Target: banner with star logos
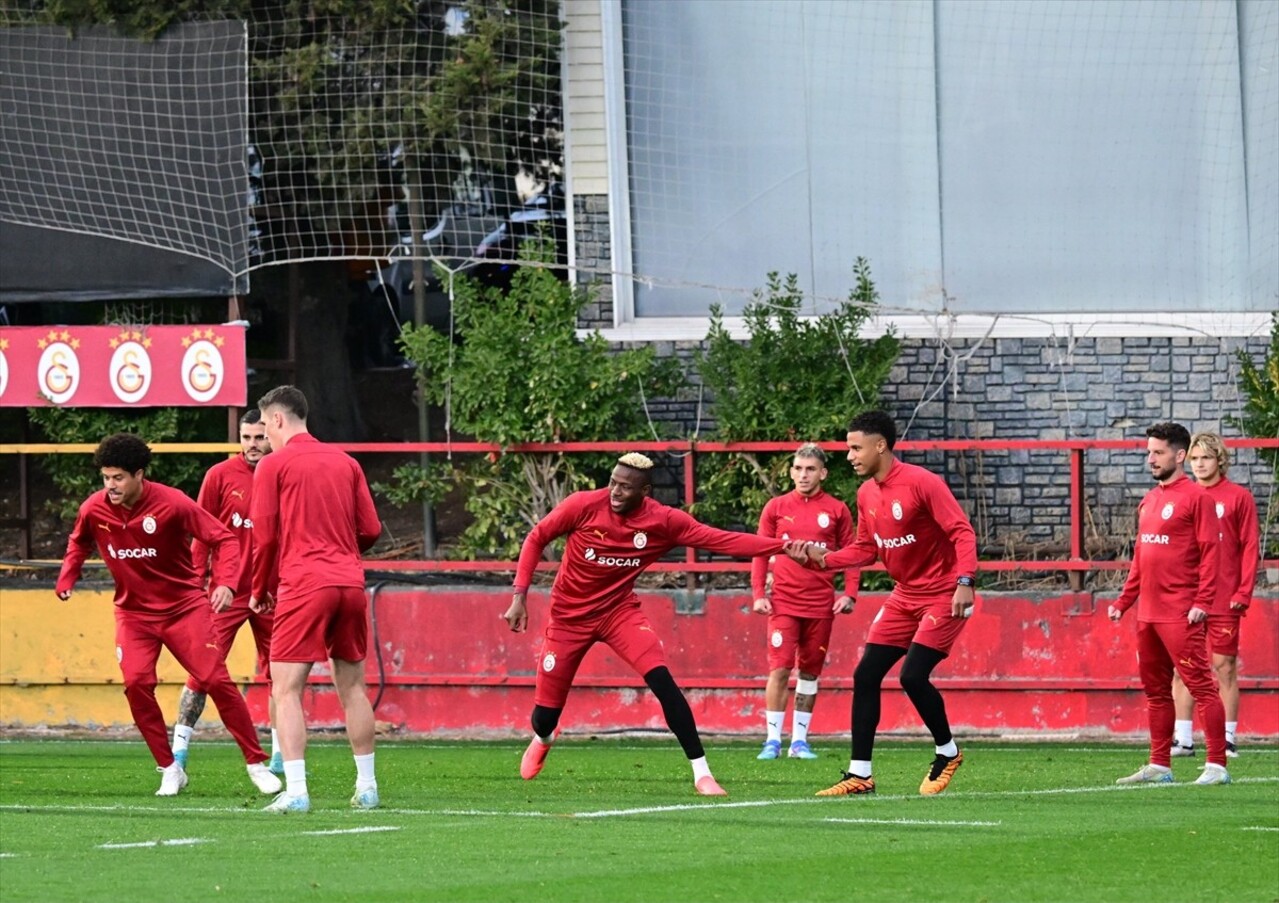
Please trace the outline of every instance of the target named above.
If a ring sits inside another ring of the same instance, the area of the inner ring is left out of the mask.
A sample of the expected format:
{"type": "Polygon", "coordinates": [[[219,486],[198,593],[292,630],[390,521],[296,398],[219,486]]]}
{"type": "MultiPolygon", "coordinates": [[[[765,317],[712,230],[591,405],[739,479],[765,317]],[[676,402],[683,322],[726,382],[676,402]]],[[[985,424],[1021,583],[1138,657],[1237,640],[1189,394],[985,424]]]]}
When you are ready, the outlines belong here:
{"type": "Polygon", "coordinates": [[[247,393],[245,328],[243,324],[189,325],[14,327],[0,327],[0,407],[92,407],[245,406],[247,393]]]}

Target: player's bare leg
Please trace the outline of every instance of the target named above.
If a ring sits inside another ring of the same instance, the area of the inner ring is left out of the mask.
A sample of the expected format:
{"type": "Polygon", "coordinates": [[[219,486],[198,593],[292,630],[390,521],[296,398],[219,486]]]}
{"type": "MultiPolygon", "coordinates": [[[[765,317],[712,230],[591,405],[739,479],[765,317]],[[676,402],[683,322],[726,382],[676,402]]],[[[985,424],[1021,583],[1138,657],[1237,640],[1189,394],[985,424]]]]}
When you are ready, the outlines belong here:
{"type": "Polygon", "coordinates": [[[374,765],[375,733],[375,717],[366,689],[364,663],[331,658],[333,681],[345,714],[346,728],[357,770],[354,795],[351,799],[351,807],[359,809],[376,809],[380,804],[374,765]]]}
{"type": "Polygon", "coordinates": [[[817,696],[817,675],[801,670],[796,685],[791,743],[788,753],[788,758],[815,759],[819,756],[811,750],[807,740],[807,736],[817,696]]]}
{"type": "Polygon", "coordinates": [[[207,694],[200,690],[194,689],[188,684],[183,689],[178,702],[178,713],[174,728],[172,745],[174,757],[185,770],[187,766],[189,746],[196,725],[204,710],[207,700],[207,694]]]}
{"type": "Polygon", "coordinates": [[[1225,712],[1226,732],[1226,755],[1231,758],[1237,757],[1236,734],[1239,710],[1240,696],[1238,681],[1238,661],[1237,656],[1225,654],[1213,653],[1212,664],[1218,683],[1225,712]]]}
{"type": "Polygon", "coordinates": [[[1190,692],[1185,686],[1179,675],[1174,672],[1172,688],[1175,709],[1174,736],[1170,756],[1175,757],[1193,757],[1195,753],[1193,742],[1193,719],[1194,701],[1190,692]]]}
{"type": "Polygon", "coordinates": [[[272,661],[272,694],[276,704],[276,723],[284,764],[286,788],[265,810],[280,813],[309,812],[309,791],[307,786],[305,762],[306,728],[302,699],[307,680],[313,663],[272,661]]]}
{"type": "Polygon", "coordinates": [[[779,758],[780,754],[785,713],[789,692],[790,668],[770,670],[765,689],[766,717],[766,739],[761,751],[756,757],[760,760],[771,760],[779,758]]]}

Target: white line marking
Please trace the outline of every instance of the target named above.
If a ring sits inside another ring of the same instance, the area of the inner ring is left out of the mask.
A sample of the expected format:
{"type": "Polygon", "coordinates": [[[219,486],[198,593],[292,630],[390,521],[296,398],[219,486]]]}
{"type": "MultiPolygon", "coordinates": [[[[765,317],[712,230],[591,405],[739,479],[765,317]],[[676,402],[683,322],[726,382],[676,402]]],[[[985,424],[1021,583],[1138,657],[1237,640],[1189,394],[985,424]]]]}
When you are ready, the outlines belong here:
{"type": "Polygon", "coordinates": [[[1279,832],[1279,827],[1269,826],[1246,826],[1240,829],[1246,831],[1274,832],[1279,832]]]}
{"type": "Polygon", "coordinates": [[[339,835],[365,833],[396,831],[401,830],[401,826],[366,826],[348,829],[336,829],[299,832],[304,835],[313,836],[339,835]]]}
{"type": "Polygon", "coordinates": [[[129,843],[109,843],[97,845],[98,849],[120,849],[143,848],[162,846],[186,846],[212,842],[208,839],[196,838],[180,838],[164,840],[129,843]]]}
{"type": "MultiPolygon", "coordinates": [[[[831,804],[836,798],[805,797],[720,803],[705,802],[577,812],[513,811],[467,809],[450,809],[382,808],[376,811],[383,814],[438,817],[443,816],[511,818],[595,818],[695,810],[728,809],[817,804],[831,804]]],[[[953,792],[933,797],[924,797],[917,794],[879,795],[866,796],[867,806],[878,802],[915,801],[925,804],[945,805],[944,800],[997,799],[1118,792],[1170,791],[1197,787],[1192,781],[1168,784],[1109,785],[1025,790],[953,792]],[[936,803],[922,803],[933,799],[936,803]]],[[[0,804],[0,811],[49,812],[146,812],[215,814],[220,813],[255,814],[258,810],[239,807],[187,807],[124,805],[68,805],[0,804]]],[[[1279,776],[1235,778],[1233,784],[1279,784],[1279,776]]]]}
{"type": "Polygon", "coordinates": [[[19,855],[15,853],[5,852],[0,852],[0,858],[15,858],[19,855]]]}
{"type": "Polygon", "coordinates": [[[826,822],[857,824],[901,825],[944,826],[1002,826],[1002,821],[973,821],[951,820],[903,819],[844,818],[837,818],[829,817],[822,820],[826,822]]]}

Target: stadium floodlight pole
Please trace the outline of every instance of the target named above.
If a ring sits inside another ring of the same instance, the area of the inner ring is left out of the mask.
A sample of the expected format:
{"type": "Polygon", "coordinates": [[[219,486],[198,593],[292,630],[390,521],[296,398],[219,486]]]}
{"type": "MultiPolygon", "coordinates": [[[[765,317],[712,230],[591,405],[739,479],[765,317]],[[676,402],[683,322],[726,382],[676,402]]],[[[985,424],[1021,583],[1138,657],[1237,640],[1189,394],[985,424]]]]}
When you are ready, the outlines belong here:
{"type": "MultiPolygon", "coordinates": [[[[426,271],[422,240],[423,232],[420,193],[411,185],[407,186],[409,223],[412,237],[412,260],[414,315],[415,325],[420,329],[426,327],[426,271]]],[[[422,501],[423,530],[423,558],[434,558],[436,551],[436,541],[432,506],[429,498],[422,501]]],[[[417,393],[417,407],[419,442],[429,442],[429,415],[424,388],[420,386],[417,393]]],[[[420,452],[420,465],[425,472],[429,469],[430,457],[429,452],[420,452]]]]}

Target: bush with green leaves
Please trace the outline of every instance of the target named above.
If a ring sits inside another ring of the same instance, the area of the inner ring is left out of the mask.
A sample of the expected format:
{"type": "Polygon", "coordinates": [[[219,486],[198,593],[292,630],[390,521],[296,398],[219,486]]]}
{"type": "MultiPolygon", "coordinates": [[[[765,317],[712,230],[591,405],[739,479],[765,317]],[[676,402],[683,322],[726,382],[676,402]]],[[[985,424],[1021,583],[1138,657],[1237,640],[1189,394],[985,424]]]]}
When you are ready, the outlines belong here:
{"type": "MultiPolygon", "coordinates": [[[[50,407],[28,408],[28,417],[47,441],[62,444],[96,444],[109,435],[121,432],[135,433],[149,443],[195,441],[190,437],[211,432],[210,410],[169,407],[134,410],[50,407]]],[[[50,477],[61,493],[61,497],[47,501],[50,510],[65,521],[72,522],[81,503],[92,493],[102,488],[102,479],[89,454],[50,454],[39,458],[39,465],[50,477]]],[[[212,454],[155,454],[147,471],[148,478],[176,487],[194,497],[197,493],[205,471],[223,457],[212,454]]],[[[213,414],[224,416],[221,408],[213,414]]]]}
{"type": "MultiPolygon", "coordinates": [[[[419,384],[429,402],[443,406],[452,429],[474,440],[501,444],[607,441],[653,438],[655,426],[647,417],[645,400],[674,396],[685,383],[676,360],[658,358],[651,347],[613,350],[597,332],[582,338],[577,333],[578,313],[591,299],[587,290],[570,287],[548,265],[555,260],[554,243],[545,239],[526,243],[520,254],[527,265],[518,268],[507,292],[462,276],[454,276],[453,317],[455,340],[429,326],[407,327],[400,341],[407,357],[417,365],[419,384]]],[[[459,487],[472,520],[453,550],[458,557],[513,559],[526,531],[573,491],[591,486],[607,473],[617,455],[543,453],[456,456],[451,461],[435,461],[427,472],[417,465],[400,466],[389,483],[374,486],[385,498],[400,505],[439,500],[459,487]]]]}
{"type": "MultiPolygon", "coordinates": [[[[873,339],[860,338],[860,331],[875,313],[879,297],[866,259],[858,258],[854,266],[855,287],[835,311],[810,318],[803,317],[803,298],[796,275],[768,274],[766,288],[756,294],[743,313],[748,339],[736,341],[725,328],[721,309],[713,307],[706,351],[698,359],[698,372],[712,394],[717,440],[727,442],[769,441],[808,442],[843,441],[851,416],[880,405],[881,388],[900,352],[900,343],[891,332],[873,339]]],[[[700,457],[697,515],[710,522],[754,528],[766,501],[791,489],[788,474],[792,453],[737,452],[700,457]]],[[[838,454],[829,462],[825,490],[853,506],[858,479],[838,454]]]]}
{"type": "MultiPolygon", "coordinates": [[[[1259,367],[1244,348],[1236,353],[1240,364],[1239,385],[1246,400],[1242,416],[1230,418],[1231,422],[1249,436],[1268,439],[1279,438],[1279,313],[1272,314],[1272,324],[1270,346],[1263,362],[1259,367]]],[[[1279,519],[1279,512],[1273,499],[1263,512],[1263,536],[1268,537],[1266,557],[1279,556],[1279,539],[1272,527],[1279,519]]],[[[1279,483],[1279,449],[1261,449],[1259,455],[1271,464],[1274,480],[1279,483]]]]}

